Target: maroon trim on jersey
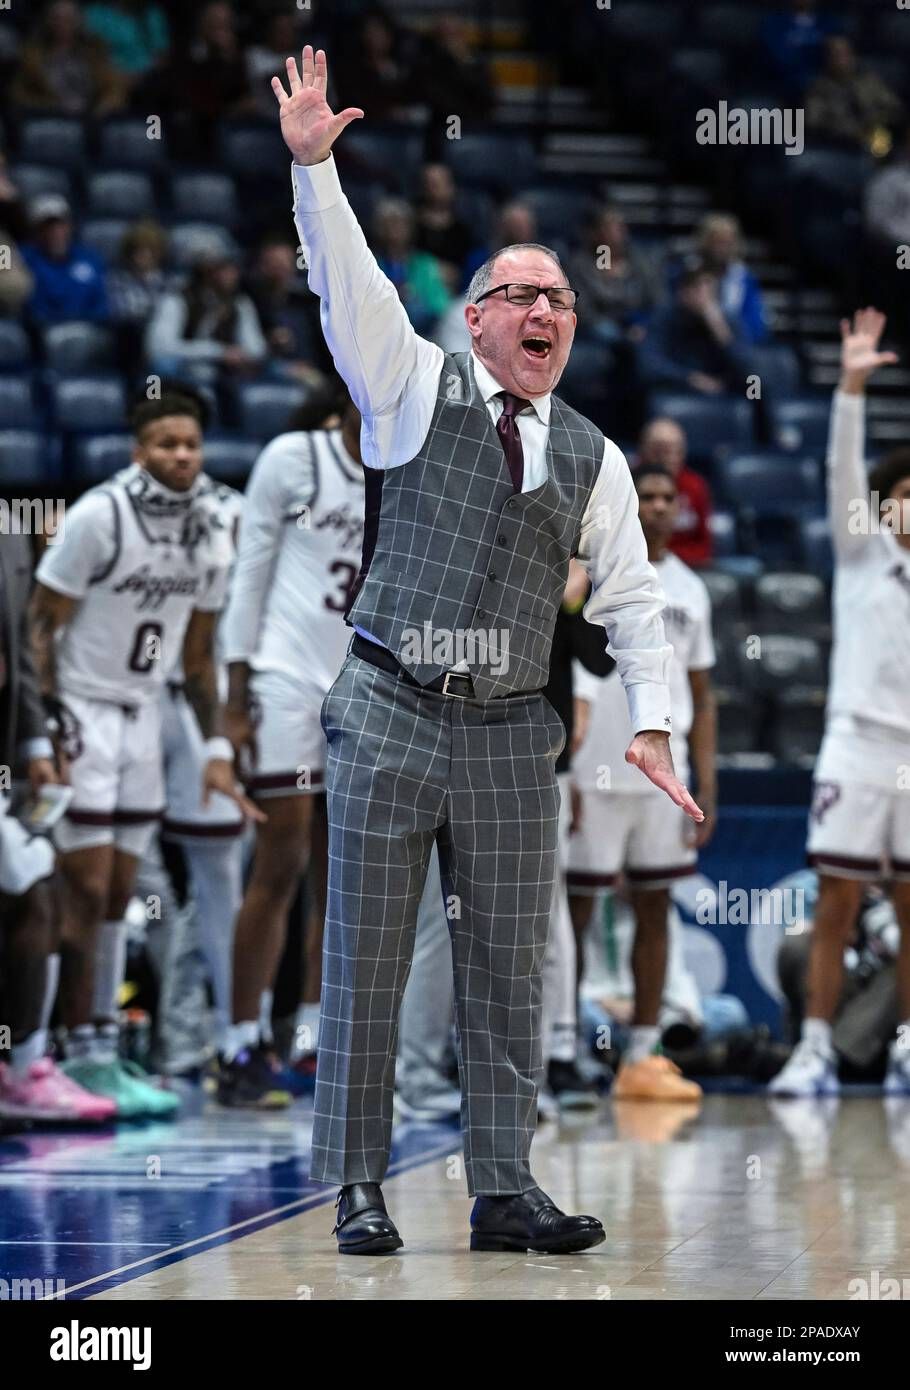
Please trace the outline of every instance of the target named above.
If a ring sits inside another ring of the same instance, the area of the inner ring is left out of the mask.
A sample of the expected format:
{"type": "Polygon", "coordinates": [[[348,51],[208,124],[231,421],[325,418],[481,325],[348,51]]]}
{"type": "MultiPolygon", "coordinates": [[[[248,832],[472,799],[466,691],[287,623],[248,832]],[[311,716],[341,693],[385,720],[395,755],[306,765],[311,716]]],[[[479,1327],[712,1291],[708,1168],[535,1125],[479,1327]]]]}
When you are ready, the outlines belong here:
{"type": "Polygon", "coordinates": [[[99,812],[75,809],[70,806],[65,813],[66,818],[76,825],[93,826],[112,826],[114,821],[113,812],[99,812]]]}
{"type": "Polygon", "coordinates": [[[891,868],[894,874],[902,877],[906,876],[910,876],[910,861],[901,860],[892,857],[890,861],[891,868]]]}
{"type": "Polygon", "coordinates": [[[118,808],[113,812],[113,820],[116,825],[137,825],[150,821],[161,820],[165,814],[163,809],[156,810],[142,809],[131,809],[127,810],[118,808]]]}
{"type": "Polygon", "coordinates": [[[609,874],[579,871],[569,871],[566,877],[567,887],[570,892],[574,888],[578,889],[587,888],[593,889],[610,887],[614,885],[618,876],[616,873],[609,874]]]}
{"type": "Polygon", "coordinates": [[[823,852],[806,852],[807,863],[812,867],[828,867],[833,869],[850,870],[867,875],[871,874],[877,876],[881,876],[882,868],[880,861],[873,859],[831,854],[823,852]]]}
{"type": "Polygon", "coordinates": [[[244,822],[206,824],[202,822],[175,821],[165,817],[162,826],[162,833],[166,836],[180,836],[192,838],[232,838],[240,836],[244,829],[244,822]]]}
{"type": "Polygon", "coordinates": [[[298,780],[300,775],[297,771],[289,772],[257,775],[247,780],[247,788],[251,796],[287,791],[305,793],[322,790],[324,783],[324,774],[322,770],[311,773],[309,786],[298,786],[298,780]]]}
{"type": "Polygon", "coordinates": [[[641,885],[671,879],[671,880],[686,877],[697,871],[695,861],[691,864],[679,866],[661,867],[637,870],[626,869],[626,877],[629,882],[641,885]]]}

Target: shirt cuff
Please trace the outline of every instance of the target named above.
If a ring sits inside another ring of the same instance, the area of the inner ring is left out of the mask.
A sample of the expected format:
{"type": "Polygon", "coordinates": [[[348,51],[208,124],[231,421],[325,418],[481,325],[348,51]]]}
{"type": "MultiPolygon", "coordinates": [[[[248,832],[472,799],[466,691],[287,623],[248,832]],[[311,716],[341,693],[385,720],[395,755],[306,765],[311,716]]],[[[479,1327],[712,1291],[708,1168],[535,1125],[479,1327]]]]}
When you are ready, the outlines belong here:
{"type": "Polygon", "coordinates": [[[591,703],[595,701],[602,687],[604,677],[597,676],[587,670],[580,661],[576,660],[573,663],[573,694],[575,698],[586,700],[591,703]]]}
{"type": "Polygon", "coordinates": [[[640,682],[626,687],[626,695],[633,729],[636,734],[645,731],[660,731],[668,734],[672,733],[672,725],[669,687],[665,684],[640,682]]]}
{"type": "Polygon", "coordinates": [[[329,155],[327,159],[317,164],[304,166],[292,163],[292,184],[294,195],[294,213],[304,213],[321,212],[338,203],[343,196],[335,162],[333,156],[329,155]]]}
{"type": "Polygon", "coordinates": [[[20,743],[17,751],[21,760],[26,761],[41,758],[53,759],[54,754],[51,740],[45,736],[38,736],[30,739],[24,740],[20,743]]]}

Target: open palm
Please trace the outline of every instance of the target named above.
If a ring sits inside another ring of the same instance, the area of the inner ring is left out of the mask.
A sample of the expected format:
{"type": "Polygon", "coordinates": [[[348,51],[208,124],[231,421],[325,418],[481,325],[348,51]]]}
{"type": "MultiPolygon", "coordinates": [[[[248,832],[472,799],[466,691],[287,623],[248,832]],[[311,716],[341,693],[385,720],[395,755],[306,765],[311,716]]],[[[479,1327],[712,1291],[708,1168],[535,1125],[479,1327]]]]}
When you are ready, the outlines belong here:
{"type": "Polygon", "coordinates": [[[879,366],[895,364],[898,360],[894,352],[879,352],[878,347],[887,321],[885,315],[872,307],[855,312],[852,325],[846,318],[840,324],[842,342],[841,365],[844,375],[855,380],[864,382],[879,366]]]}
{"type": "Polygon", "coordinates": [[[322,49],[316,52],[308,45],[303,48],[300,74],[294,57],[286,59],[286,69],[290,92],[289,96],[278,76],[270,82],[279,104],[282,135],[297,164],[305,165],[319,163],[327,158],[336,139],[351,121],[363,118],[364,112],[358,108],[347,108],[336,115],[326,101],[327,77],[326,55],[322,49]]]}

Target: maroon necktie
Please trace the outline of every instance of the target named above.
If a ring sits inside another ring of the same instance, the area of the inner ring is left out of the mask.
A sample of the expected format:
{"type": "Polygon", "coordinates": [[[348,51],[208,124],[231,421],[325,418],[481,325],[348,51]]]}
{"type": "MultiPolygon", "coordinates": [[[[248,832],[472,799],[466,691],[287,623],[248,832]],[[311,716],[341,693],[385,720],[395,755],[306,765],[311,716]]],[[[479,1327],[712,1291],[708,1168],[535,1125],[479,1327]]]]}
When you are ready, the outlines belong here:
{"type": "Polygon", "coordinates": [[[516,414],[529,404],[528,400],[515,396],[507,391],[498,393],[503,402],[503,409],[496,426],[508,466],[511,478],[516,492],[522,492],[524,468],[523,451],[516,418],[516,414]]]}

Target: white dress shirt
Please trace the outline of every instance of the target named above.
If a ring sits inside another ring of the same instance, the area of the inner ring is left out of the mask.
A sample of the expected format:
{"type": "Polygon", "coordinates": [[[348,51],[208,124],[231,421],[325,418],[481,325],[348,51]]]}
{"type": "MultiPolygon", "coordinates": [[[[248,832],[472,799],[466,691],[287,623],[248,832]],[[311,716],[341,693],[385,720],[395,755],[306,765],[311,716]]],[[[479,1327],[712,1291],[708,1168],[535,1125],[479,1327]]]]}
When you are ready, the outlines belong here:
{"type": "MultiPolygon", "coordinates": [[[[309,274],[309,286],[321,299],[321,322],[336,365],[362,415],[361,452],[366,467],[392,468],[413,460],[425,441],[435,410],[444,355],[441,348],[417,335],[394,286],[381,271],[340,186],[333,157],[312,166],[292,165],[295,222],[309,274]]],[[[661,616],[664,598],[647,552],[639,521],[637,497],[623,453],[610,441],[605,439],[603,462],[583,519],[578,559],[592,579],[592,593],[583,613],[588,621],[603,625],[626,692],[634,730],[671,730],[668,678],[672,650],[665,638],[661,616]]],[[[523,492],[538,489],[547,479],[546,451],[552,397],[548,393],[535,399],[517,417],[524,458],[523,492]]],[[[497,394],[504,389],[475,355],[471,355],[475,379],[494,425],[504,407],[497,394]]]]}

